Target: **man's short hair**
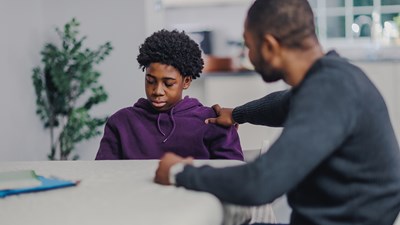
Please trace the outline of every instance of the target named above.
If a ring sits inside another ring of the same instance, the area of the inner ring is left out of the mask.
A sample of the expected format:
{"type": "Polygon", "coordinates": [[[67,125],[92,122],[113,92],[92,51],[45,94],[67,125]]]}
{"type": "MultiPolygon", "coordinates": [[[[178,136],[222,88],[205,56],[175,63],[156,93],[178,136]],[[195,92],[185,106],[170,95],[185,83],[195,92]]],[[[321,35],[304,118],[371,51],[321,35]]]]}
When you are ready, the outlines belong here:
{"type": "Polygon", "coordinates": [[[170,31],[163,29],[154,33],[146,39],[139,49],[139,55],[137,56],[137,60],[141,69],[144,70],[152,63],[159,63],[175,67],[183,77],[190,76],[194,79],[200,76],[203,68],[204,62],[203,62],[201,50],[198,44],[187,35],[184,31],[180,32],[176,30],[170,31]]]}
{"type": "Polygon", "coordinates": [[[267,33],[275,37],[283,46],[291,48],[303,48],[303,40],[308,37],[316,37],[313,12],[307,0],[256,0],[249,10],[247,16],[247,27],[259,37],[263,37],[267,33]]]}

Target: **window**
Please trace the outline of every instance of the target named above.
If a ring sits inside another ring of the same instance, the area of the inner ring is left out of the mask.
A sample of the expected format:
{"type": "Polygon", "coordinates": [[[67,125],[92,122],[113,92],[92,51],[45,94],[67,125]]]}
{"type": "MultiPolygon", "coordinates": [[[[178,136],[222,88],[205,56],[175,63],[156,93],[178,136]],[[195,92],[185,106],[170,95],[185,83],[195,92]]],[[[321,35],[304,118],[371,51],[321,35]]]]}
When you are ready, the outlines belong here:
{"type": "Polygon", "coordinates": [[[342,40],[348,39],[352,40],[357,39],[382,37],[393,31],[394,27],[397,31],[397,36],[399,27],[393,22],[394,18],[400,14],[400,0],[309,0],[315,14],[316,19],[317,33],[321,40],[344,39],[342,40]]]}

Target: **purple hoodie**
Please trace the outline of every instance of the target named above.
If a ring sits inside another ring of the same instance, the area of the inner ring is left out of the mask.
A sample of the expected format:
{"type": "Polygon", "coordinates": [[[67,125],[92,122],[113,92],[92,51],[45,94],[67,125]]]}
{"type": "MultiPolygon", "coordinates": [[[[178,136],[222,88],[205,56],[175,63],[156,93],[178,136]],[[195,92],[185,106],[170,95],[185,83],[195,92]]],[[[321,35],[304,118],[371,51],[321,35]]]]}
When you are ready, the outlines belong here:
{"type": "Polygon", "coordinates": [[[105,126],[104,135],[100,143],[100,147],[95,160],[128,159],[159,159],[166,152],[173,152],[183,157],[191,156],[197,159],[232,159],[243,160],[243,155],[237,131],[234,127],[226,128],[213,124],[205,124],[204,119],[217,116],[212,108],[203,106],[197,99],[186,97],[168,111],[164,112],[156,111],[151,105],[149,101],[143,98],[139,99],[132,107],[121,109],[109,118],[105,126]]]}

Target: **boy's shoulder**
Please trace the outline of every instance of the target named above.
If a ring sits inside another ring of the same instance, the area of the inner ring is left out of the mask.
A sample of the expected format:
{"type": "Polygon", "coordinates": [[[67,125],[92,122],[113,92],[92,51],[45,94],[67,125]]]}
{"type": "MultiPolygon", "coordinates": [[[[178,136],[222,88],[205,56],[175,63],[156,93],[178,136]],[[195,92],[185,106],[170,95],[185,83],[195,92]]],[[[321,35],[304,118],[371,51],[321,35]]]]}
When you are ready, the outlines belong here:
{"type": "Polygon", "coordinates": [[[116,111],[111,117],[124,117],[131,116],[133,115],[142,113],[142,111],[147,111],[150,109],[146,109],[150,107],[147,100],[143,98],[139,98],[133,105],[122,108],[116,111]]]}
{"type": "Polygon", "coordinates": [[[204,117],[205,118],[214,117],[217,115],[216,114],[212,108],[208,106],[203,105],[199,100],[195,98],[191,98],[185,97],[184,101],[182,102],[178,108],[177,112],[181,111],[190,114],[194,114],[202,118],[204,117]],[[184,105],[183,107],[181,106],[184,105]]]}
{"type": "Polygon", "coordinates": [[[215,117],[217,116],[215,112],[211,107],[205,106],[201,106],[200,108],[199,106],[199,110],[203,113],[202,114],[208,118],[209,117],[215,117]]]}
{"type": "Polygon", "coordinates": [[[122,108],[118,110],[109,117],[109,121],[111,119],[119,119],[132,116],[132,114],[136,114],[137,112],[136,113],[132,106],[130,106],[128,107],[122,108]]]}
{"type": "Polygon", "coordinates": [[[132,106],[127,106],[129,107],[125,107],[118,110],[113,114],[115,115],[123,115],[131,113],[135,112],[134,111],[132,106]]]}

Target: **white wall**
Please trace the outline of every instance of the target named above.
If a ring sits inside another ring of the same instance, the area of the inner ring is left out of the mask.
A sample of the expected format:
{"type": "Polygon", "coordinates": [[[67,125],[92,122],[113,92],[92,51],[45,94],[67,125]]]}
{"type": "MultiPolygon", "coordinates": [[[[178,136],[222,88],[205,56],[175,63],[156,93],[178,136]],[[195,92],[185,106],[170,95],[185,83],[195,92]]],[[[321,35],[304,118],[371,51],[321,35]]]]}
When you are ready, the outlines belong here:
{"type": "Polygon", "coordinates": [[[2,0],[0,4],[0,20],[2,31],[0,36],[1,40],[0,63],[0,74],[1,78],[0,87],[1,108],[0,113],[1,122],[0,135],[1,139],[0,144],[0,160],[35,160],[44,158],[46,151],[49,146],[46,135],[41,128],[40,122],[35,115],[35,102],[33,96],[33,87],[31,81],[31,71],[33,66],[39,62],[38,53],[43,42],[43,19],[41,1],[2,0]]]}
{"type": "Polygon", "coordinates": [[[230,48],[225,41],[230,40],[242,41],[243,27],[245,18],[249,5],[245,4],[222,5],[218,5],[195,7],[186,7],[168,8],[165,12],[165,25],[169,28],[173,28],[189,30],[211,30],[213,33],[213,40],[214,54],[220,56],[230,56],[232,53],[230,48]]]}
{"type": "MultiPolygon", "coordinates": [[[[88,37],[86,44],[90,47],[95,47],[110,40],[114,48],[110,56],[97,68],[102,72],[101,82],[109,94],[109,98],[107,102],[93,109],[95,115],[108,115],[123,107],[131,105],[144,93],[142,72],[138,68],[136,57],[138,53],[138,47],[149,32],[146,28],[145,0],[95,0],[0,0],[0,25],[2,29],[0,37],[0,72],[2,80],[0,84],[0,101],[1,105],[0,116],[2,120],[0,131],[0,161],[19,160],[47,160],[46,156],[50,149],[49,132],[43,129],[40,121],[35,112],[35,99],[31,76],[33,67],[40,64],[40,51],[45,42],[56,40],[54,28],[61,27],[74,16],[81,22],[80,32],[88,37]]],[[[81,157],[81,159],[92,160],[97,150],[100,136],[77,146],[77,152],[81,157]]]]}

